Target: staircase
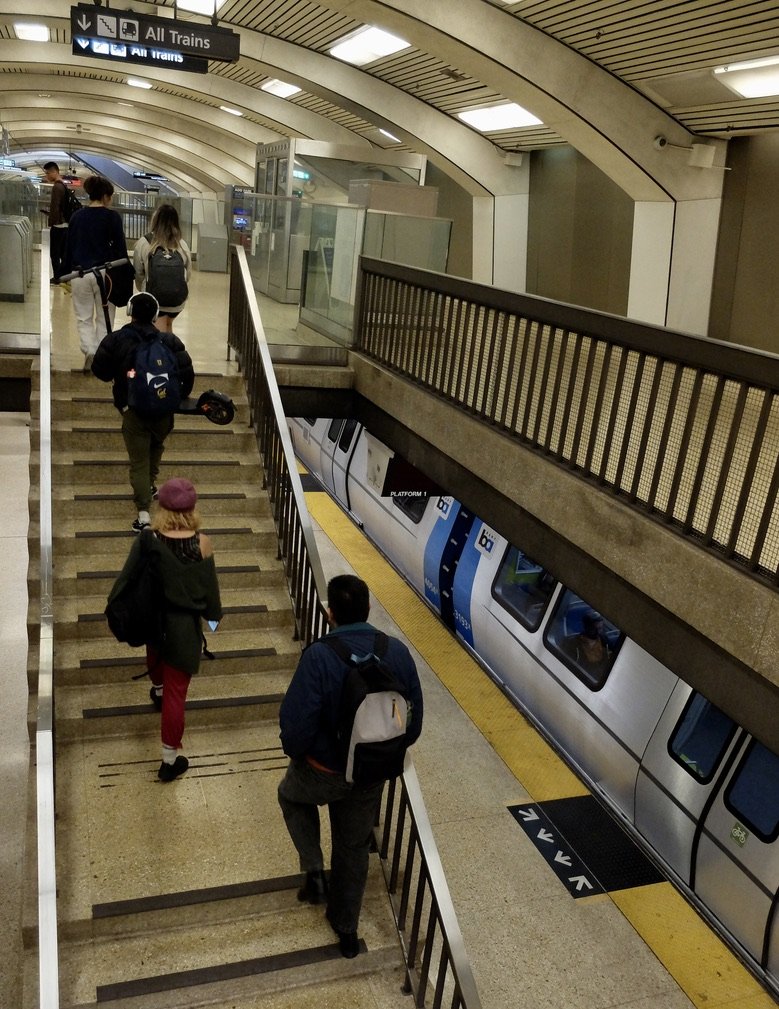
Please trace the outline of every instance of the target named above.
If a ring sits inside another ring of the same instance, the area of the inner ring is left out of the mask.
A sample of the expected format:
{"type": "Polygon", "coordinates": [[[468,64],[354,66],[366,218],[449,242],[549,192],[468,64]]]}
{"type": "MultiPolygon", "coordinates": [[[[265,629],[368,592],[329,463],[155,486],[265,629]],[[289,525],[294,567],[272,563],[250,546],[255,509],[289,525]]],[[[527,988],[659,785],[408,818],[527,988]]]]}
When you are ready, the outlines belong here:
{"type": "MultiPolygon", "coordinates": [[[[149,699],[149,679],[132,679],[145,668],[141,651],[115,642],[102,615],[106,597],[131,545],[132,504],[126,455],[109,387],[78,371],[56,371],[52,377],[52,445],[57,851],[60,995],[62,1009],[93,1007],[276,1007],[400,1005],[403,965],[378,861],[373,859],[360,930],[367,949],[352,962],[341,958],[321,909],[298,903],[295,894],[302,878],[275,799],[286,762],[278,741],[278,707],[299,655],[285,575],[277,555],[275,530],[240,378],[202,377],[232,396],[238,409],[234,424],[219,429],[199,417],[180,416],[166,446],[160,481],[179,474],[195,482],[204,527],[213,541],[225,615],[217,633],[208,636],[214,660],[204,659],[190,686],[183,751],[191,761],[188,773],[174,783],[160,784],[156,775],[160,760],[159,717],[149,699]]],[[[37,971],[34,845],[30,843],[25,936],[30,953],[26,965],[24,1009],[37,1006],[37,971]]],[[[36,549],[31,547],[30,614],[31,666],[37,667],[36,638],[40,607],[36,549]]],[[[38,502],[31,499],[31,538],[37,536],[38,502]]],[[[31,473],[36,495],[39,473],[31,473]]]]}

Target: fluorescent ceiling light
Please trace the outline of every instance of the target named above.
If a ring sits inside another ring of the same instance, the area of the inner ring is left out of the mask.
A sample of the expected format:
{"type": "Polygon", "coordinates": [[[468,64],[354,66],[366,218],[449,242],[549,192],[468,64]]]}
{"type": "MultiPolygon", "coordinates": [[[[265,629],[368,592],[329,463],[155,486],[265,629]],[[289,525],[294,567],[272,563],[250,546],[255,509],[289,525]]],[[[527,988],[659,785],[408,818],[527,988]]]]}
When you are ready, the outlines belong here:
{"type": "Polygon", "coordinates": [[[779,57],[770,57],[722,66],[713,69],[715,76],[724,84],[742,97],[755,98],[771,96],[779,94],[779,57]]]}
{"type": "Polygon", "coordinates": [[[398,138],[386,130],[379,128],[379,132],[385,137],[394,142],[398,143],[402,142],[398,138]]]}
{"type": "Polygon", "coordinates": [[[286,98],[301,91],[301,88],[293,84],[287,83],[278,79],[270,79],[262,84],[260,88],[262,90],[282,98],[286,98]]]}
{"type": "Polygon", "coordinates": [[[38,42],[49,42],[49,30],[47,26],[27,23],[14,23],[14,30],[16,35],[19,40],[38,42]]]}
{"type": "Polygon", "coordinates": [[[130,107],[134,107],[133,103],[125,101],[118,101],[117,104],[123,106],[130,107]]]}
{"type": "Polygon", "coordinates": [[[541,124],[542,121],[515,103],[506,103],[499,105],[475,109],[457,113],[458,117],[468,124],[483,132],[498,131],[541,124]]]}
{"type": "Polygon", "coordinates": [[[178,0],[177,7],[194,13],[210,16],[218,11],[224,4],[225,0],[198,0],[178,0]]]}
{"type": "Polygon", "coordinates": [[[244,115],[241,111],[223,105],[219,107],[219,108],[226,113],[240,117],[244,115]]]}
{"type": "Polygon", "coordinates": [[[127,78],[127,84],[130,86],[143,89],[152,89],[153,85],[147,82],[138,79],[132,78],[127,78]]]}
{"type": "Polygon", "coordinates": [[[410,43],[379,28],[368,26],[347,36],[329,50],[331,56],[359,66],[365,65],[380,58],[410,47],[410,43]]]}

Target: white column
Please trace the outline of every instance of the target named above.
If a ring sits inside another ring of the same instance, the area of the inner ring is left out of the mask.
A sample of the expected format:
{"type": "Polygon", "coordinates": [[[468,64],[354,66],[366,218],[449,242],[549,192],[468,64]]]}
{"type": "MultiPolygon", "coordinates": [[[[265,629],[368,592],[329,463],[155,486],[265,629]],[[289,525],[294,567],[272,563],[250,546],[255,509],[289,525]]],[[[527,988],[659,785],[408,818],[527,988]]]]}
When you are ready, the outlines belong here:
{"type": "Polygon", "coordinates": [[[717,199],[656,203],[636,202],[635,207],[627,317],[699,335],[706,335],[708,328],[721,201],[717,199]]]}

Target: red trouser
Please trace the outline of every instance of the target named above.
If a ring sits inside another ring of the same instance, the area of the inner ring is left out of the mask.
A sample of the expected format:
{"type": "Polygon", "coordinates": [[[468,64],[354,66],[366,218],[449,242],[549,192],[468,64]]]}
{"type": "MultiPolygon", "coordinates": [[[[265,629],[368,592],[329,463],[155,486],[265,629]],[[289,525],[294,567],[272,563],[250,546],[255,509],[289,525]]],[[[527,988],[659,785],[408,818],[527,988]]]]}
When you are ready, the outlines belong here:
{"type": "Polygon", "coordinates": [[[177,749],[181,747],[185,721],[184,716],[186,697],[191,676],[158,658],[153,649],[147,646],[147,665],[153,686],[163,686],[161,721],[161,739],[163,745],[177,749]]]}

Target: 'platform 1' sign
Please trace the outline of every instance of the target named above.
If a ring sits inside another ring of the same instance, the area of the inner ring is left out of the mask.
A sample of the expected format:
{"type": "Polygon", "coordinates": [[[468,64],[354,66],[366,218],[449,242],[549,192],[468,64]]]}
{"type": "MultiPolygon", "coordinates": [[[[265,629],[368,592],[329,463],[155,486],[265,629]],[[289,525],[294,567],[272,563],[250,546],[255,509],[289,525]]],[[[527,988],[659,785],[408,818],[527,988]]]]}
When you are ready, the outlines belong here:
{"type": "Polygon", "coordinates": [[[185,55],[226,62],[236,62],[240,56],[240,36],[227,29],[171,18],[155,17],[128,11],[115,11],[83,5],[71,8],[71,32],[73,37],[94,38],[106,43],[132,45],[176,52],[185,55]]]}

